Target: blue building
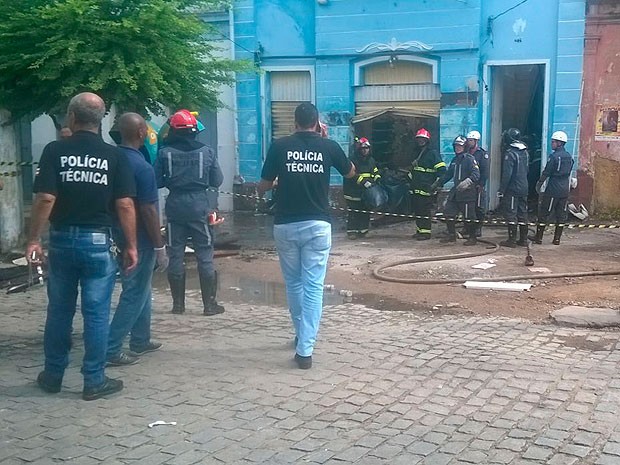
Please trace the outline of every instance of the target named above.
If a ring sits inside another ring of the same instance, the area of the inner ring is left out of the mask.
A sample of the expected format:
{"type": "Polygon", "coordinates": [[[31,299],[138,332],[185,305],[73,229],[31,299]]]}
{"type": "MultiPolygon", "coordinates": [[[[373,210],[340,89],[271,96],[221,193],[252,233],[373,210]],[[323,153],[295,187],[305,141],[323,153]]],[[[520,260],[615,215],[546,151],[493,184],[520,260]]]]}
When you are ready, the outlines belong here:
{"type": "MultiPolygon", "coordinates": [[[[237,58],[254,60],[261,67],[261,74],[239,76],[237,89],[239,172],[249,184],[258,181],[265,154],[272,140],[293,131],[293,109],[301,101],[312,101],[318,106],[322,121],[328,123],[330,137],[338,141],[347,152],[353,136],[364,135],[373,141],[375,156],[384,163],[398,165],[405,164],[413,133],[422,126],[429,129],[444,158],[450,160],[452,138],[474,129],[482,132],[482,145],[491,152],[490,194],[497,190],[501,166],[500,143],[502,131],[510,127],[518,127],[526,137],[532,153],[532,175],[537,177],[550,149],[549,136],[554,130],[564,130],[570,135],[569,150],[576,152],[581,92],[586,0],[235,0],[234,5],[234,29],[237,58]]],[[[490,208],[495,206],[495,195],[490,195],[490,208]]],[[[333,184],[338,185],[341,180],[334,174],[333,184]]]]}

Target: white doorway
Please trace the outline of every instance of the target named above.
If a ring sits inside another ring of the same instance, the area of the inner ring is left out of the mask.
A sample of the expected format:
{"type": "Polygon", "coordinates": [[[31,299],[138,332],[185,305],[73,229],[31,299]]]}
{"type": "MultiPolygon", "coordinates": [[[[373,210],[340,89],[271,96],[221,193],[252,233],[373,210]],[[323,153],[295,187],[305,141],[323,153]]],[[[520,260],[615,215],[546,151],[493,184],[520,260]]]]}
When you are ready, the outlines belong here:
{"type": "Polygon", "coordinates": [[[546,161],[547,145],[549,101],[549,62],[545,61],[489,62],[484,66],[483,79],[483,141],[489,151],[491,159],[489,181],[489,210],[495,210],[500,202],[497,196],[500,182],[502,161],[502,132],[512,127],[518,128],[522,134],[522,138],[528,147],[530,158],[529,177],[531,194],[535,197],[534,185],[546,161]]]}

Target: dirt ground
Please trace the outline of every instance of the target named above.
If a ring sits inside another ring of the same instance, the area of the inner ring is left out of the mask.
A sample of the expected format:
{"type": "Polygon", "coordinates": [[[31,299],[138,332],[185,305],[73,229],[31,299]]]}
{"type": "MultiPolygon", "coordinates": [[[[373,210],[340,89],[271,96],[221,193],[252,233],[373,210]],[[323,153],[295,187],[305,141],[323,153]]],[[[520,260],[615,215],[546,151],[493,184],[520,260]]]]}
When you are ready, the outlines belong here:
{"type": "MultiPolygon", "coordinates": [[[[620,308],[620,288],[617,276],[546,279],[533,279],[537,273],[524,266],[525,248],[510,249],[502,248],[492,254],[479,257],[402,266],[386,270],[392,276],[425,279],[460,279],[523,275],[531,275],[532,279],[517,281],[534,284],[527,292],[491,291],[466,289],[460,284],[440,284],[428,285],[392,283],[379,280],[372,276],[372,270],[377,266],[396,261],[424,256],[435,256],[475,251],[482,252],[488,251],[487,246],[463,247],[461,240],[455,245],[440,244],[438,240],[446,227],[442,225],[434,225],[434,238],[429,241],[419,242],[412,239],[412,224],[400,223],[371,230],[366,238],[350,242],[340,227],[334,227],[333,244],[326,284],[334,285],[336,294],[343,290],[353,291],[352,301],[364,303],[372,307],[395,311],[416,311],[438,313],[456,313],[514,317],[537,321],[547,320],[550,311],[568,305],[620,308]],[[490,258],[496,266],[487,270],[472,269],[472,265],[488,262],[490,258]]],[[[551,245],[553,233],[548,231],[543,245],[535,245],[530,249],[537,267],[543,267],[554,273],[608,270],[620,270],[619,232],[612,229],[592,230],[570,229],[565,232],[560,246],[551,245]]],[[[245,242],[238,255],[217,259],[217,267],[223,273],[250,277],[265,282],[281,283],[282,279],[272,240],[245,242]]],[[[483,239],[498,242],[506,236],[505,229],[500,227],[487,227],[483,239]]]]}

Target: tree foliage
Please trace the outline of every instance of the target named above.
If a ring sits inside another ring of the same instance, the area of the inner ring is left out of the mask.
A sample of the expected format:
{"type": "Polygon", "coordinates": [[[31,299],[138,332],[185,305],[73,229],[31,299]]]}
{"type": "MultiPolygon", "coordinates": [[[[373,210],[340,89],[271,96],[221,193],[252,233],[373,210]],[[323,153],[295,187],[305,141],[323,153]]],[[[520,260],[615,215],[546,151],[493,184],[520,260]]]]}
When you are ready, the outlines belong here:
{"type": "Polygon", "coordinates": [[[250,64],[219,57],[208,35],[214,31],[196,12],[221,7],[221,0],[3,0],[0,9],[0,106],[8,109],[16,116],[62,113],[69,98],[81,91],[93,91],[102,96],[108,105],[114,103],[123,111],[162,113],[165,107],[214,108],[219,107],[218,89],[221,84],[232,84],[236,71],[248,71],[250,64]]]}

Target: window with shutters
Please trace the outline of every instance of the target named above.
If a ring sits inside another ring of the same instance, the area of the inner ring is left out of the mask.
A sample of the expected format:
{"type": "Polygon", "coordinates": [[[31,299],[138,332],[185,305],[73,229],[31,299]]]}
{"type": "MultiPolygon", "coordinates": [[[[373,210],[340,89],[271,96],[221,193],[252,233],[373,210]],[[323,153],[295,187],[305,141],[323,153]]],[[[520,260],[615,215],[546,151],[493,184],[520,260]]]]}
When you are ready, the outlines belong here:
{"type": "Polygon", "coordinates": [[[272,140],[289,135],[295,131],[294,118],[294,110],[300,103],[312,101],[311,80],[311,75],[309,71],[273,71],[269,73],[270,81],[270,92],[271,134],[272,140]]]}

